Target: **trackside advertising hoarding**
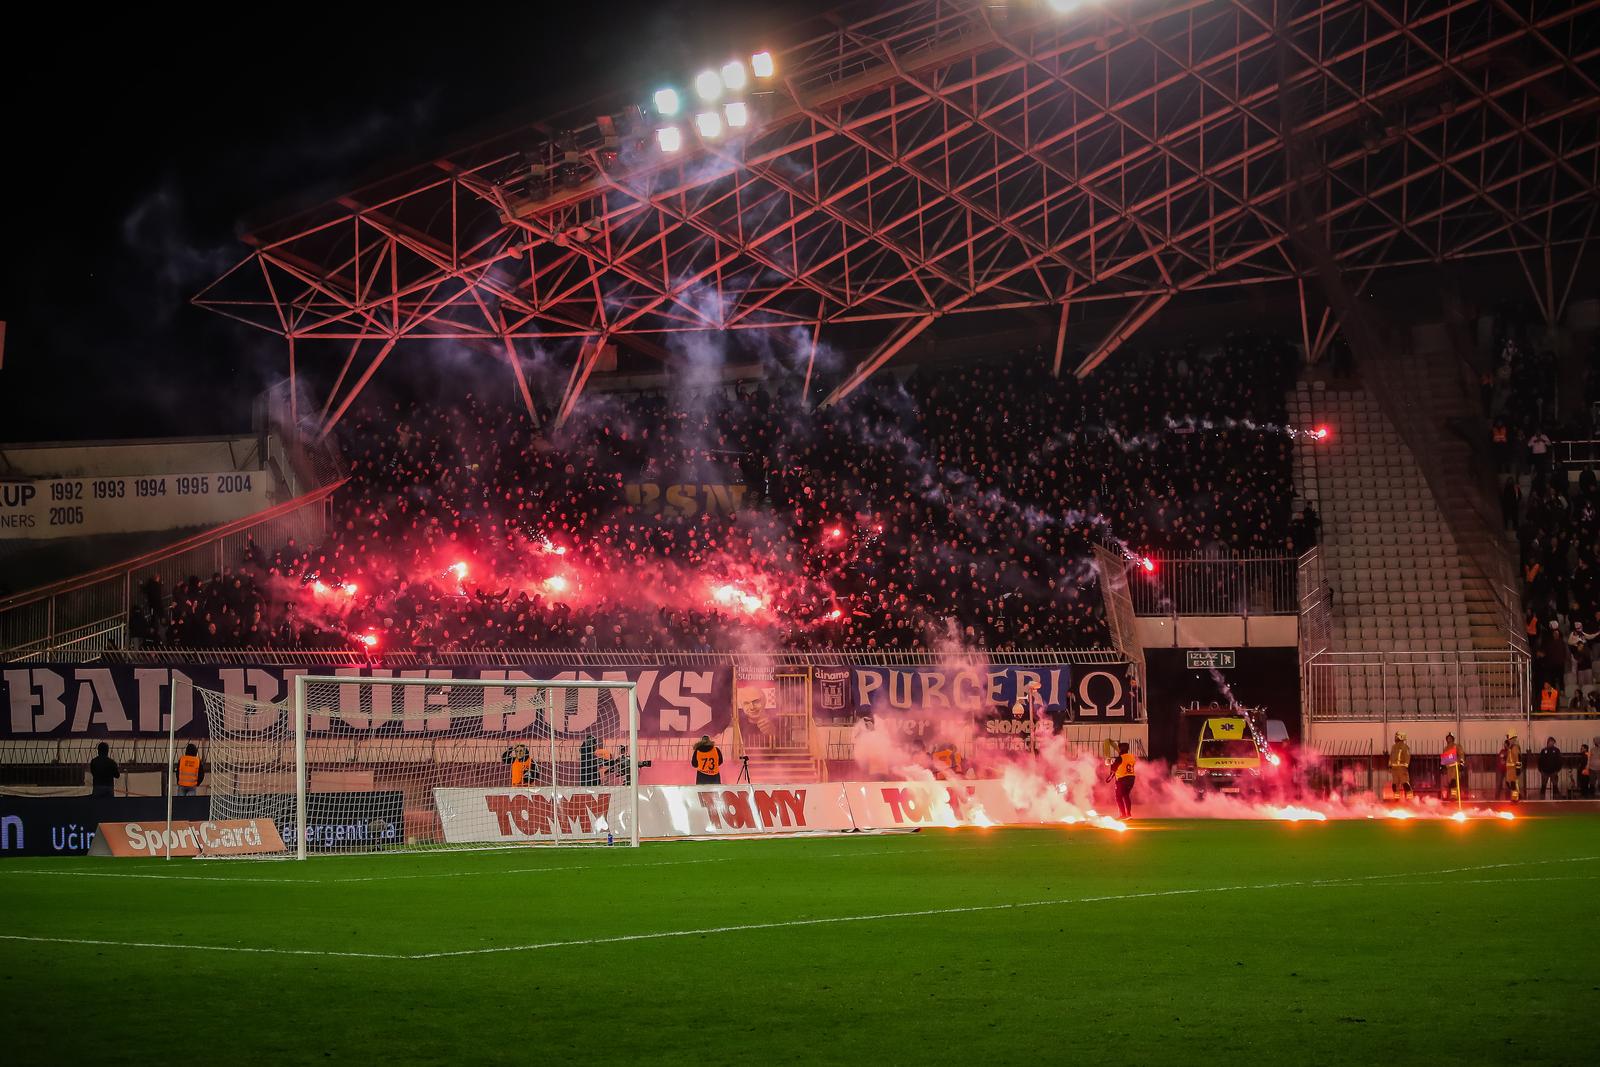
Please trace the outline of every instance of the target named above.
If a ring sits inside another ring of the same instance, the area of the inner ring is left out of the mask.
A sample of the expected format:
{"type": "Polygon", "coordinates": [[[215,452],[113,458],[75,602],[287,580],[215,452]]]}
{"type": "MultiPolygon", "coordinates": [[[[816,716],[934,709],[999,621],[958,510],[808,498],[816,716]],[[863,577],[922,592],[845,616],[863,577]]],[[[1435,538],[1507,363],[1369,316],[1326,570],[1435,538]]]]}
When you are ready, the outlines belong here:
{"type": "MultiPolygon", "coordinates": [[[[0,796],[0,858],[86,854],[96,838],[101,820],[134,821],[153,825],[166,819],[166,801],[163,797],[97,798],[86,796],[59,797],[0,796]]],[[[208,818],[209,797],[174,797],[173,818],[185,821],[199,821],[208,818]]]]}
{"type": "Polygon", "coordinates": [[[194,822],[174,820],[169,827],[163,819],[144,822],[108,822],[100,824],[99,832],[89,850],[90,855],[122,857],[153,857],[170,855],[176,857],[265,855],[284,853],[285,847],[274,824],[268,819],[254,819],[194,822]]]}
{"type": "MultiPolygon", "coordinates": [[[[754,835],[895,828],[985,826],[1025,821],[996,780],[936,782],[819,783],[783,786],[713,785],[640,787],[639,792],[639,829],[641,837],[654,838],[754,835]]],[[[433,791],[445,839],[452,843],[516,841],[594,840],[628,835],[628,790],[621,788],[543,788],[440,788],[433,791]]]]}
{"type": "MultiPolygon", "coordinates": [[[[371,712],[362,712],[362,690],[348,686],[340,692],[341,706],[336,713],[311,717],[311,732],[336,734],[347,728],[367,731],[373,724],[396,735],[447,731],[451,724],[444,716],[426,717],[430,708],[448,706],[451,679],[574,681],[633,681],[638,687],[641,736],[663,738],[720,733],[730,727],[734,669],[724,666],[690,669],[654,666],[591,668],[554,664],[528,669],[447,667],[407,670],[198,665],[168,666],[28,664],[0,667],[0,742],[73,736],[106,738],[166,734],[168,705],[175,687],[178,735],[189,739],[207,736],[205,713],[194,687],[221,692],[231,699],[226,709],[241,730],[266,730],[278,724],[280,714],[245,708],[243,701],[288,704],[296,675],[331,674],[343,677],[383,676],[427,680],[429,687],[373,687],[366,695],[371,712]]],[[[535,689],[490,689],[482,691],[483,725],[486,734],[541,736],[546,724],[535,704],[535,689]]],[[[627,720],[622,691],[578,690],[569,714],[551,725],[561,737],[616,729],[627,720]]]]}

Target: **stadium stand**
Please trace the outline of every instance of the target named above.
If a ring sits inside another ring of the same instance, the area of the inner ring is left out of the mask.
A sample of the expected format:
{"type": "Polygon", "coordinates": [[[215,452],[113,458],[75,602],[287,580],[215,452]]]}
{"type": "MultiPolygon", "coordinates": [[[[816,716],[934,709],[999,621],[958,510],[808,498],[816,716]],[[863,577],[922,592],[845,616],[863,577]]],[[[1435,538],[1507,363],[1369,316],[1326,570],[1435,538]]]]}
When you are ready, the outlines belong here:
{"type": "MultiPolygon", "coordinates": [[[[1537,709],[1542,688],[1547,682],[1559,691],[1555,701],[1562,711],[1600,712],[1600,692],[1592,683],[1593,642],[1600,637],[1600,490],[1591,456],[1579,444],[1594,439],[1593,428],[1581,418],[1559,421],[1558,390],[1562,367],[1554,354],[1535,345],[1516,318],[1504,317],[1498,323],[1498,362],[1485,391],[1486,407],[1508,440],[1495,456],[1504,479],[1501,501],[1504,524],[1516,533],[1519,549],[1525,632],[1532,660],[1531,690],[1537,709]]],[[[1600,397],[1600,344],[1596,344],[1583,362],[1581,377],[1586,408],[1600,397]]]]}
{"type": "Polygon", "coordinates": [[[1037,360],[915,371],[904,383],[876,380],[838,409],[806,414],[753,383],[692,393],[592,395],[556,441],[545,440],[519,411],[469,395],[462,408],[367,403],[341,428],[354,477],[335,499],[335,536],[324,544],[251,554],[241,571],[190,579],[171,591],[148,583],[129,621],[130,643],[143,648],[348,648],[354,635],[378,634],[385,647],[702,650],[733,647],[920,649],[948,640],[991,649],[1106,646],[1108,636],[1087,553],[1096,539],[1141,552],[1201,551],[1214,555],[1284,555],[1295,548],[1290,485],[1292,438],[1284,405],[1296,368],[1295,350],[1273,338],[1239,335],[1105,366],[1090,383],[1052,378],[1037,360]],[[678,482],[743,484],[740,506],[673,514],[628,487],[678,482]],[[722,582],[728,604],[684,582],[722,582]],[[552,571],[570,576],[567,589],[550,585],[552,571]]]}

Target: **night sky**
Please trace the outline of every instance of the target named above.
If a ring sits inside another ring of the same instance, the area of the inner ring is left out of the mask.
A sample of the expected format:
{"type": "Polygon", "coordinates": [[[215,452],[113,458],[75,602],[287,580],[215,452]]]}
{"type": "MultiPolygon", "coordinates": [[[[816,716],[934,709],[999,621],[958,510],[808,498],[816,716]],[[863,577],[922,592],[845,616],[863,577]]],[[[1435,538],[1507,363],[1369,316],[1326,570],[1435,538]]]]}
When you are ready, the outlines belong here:
{"type": "Polygon", "coordinates": [[[283,342],[188,305],[189,298],[245,254],[236,236],[244,219],[262,220],[345,191],[354,176],[417,162],[470,130],[550,115],[619,92],[643,102],[656,85],[784,38],[779,33],[822,6],[791,1],[760,4],[622,1],[598,5],[525,5],[497,10],[453,7],[438,21],[328,3],[303,9],[215,6],[170,17],[145,7],[93,14],[58,4],[28,36],[11,39],[5,130],[6,209],[0,270],[0,318],[9,322],[0,385],[0,442],[229,433],[249,428],[251,396],[287,370],[283,342]]]}

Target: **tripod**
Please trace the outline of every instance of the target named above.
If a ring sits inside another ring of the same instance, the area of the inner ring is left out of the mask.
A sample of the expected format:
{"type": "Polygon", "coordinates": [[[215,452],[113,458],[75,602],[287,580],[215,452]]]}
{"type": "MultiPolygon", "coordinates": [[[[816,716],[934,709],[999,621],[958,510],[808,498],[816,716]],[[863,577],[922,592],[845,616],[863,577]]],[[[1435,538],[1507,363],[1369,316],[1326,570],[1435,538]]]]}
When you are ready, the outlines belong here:
{"type": "Polygon", "coordinates": [[[740,758],[741,766],[740,772],[736,778],[735,784],[742,782],[746,784],[753,784],[750,774],[749,765],[749,758],[747,754],[741,754],[740,758]]]}

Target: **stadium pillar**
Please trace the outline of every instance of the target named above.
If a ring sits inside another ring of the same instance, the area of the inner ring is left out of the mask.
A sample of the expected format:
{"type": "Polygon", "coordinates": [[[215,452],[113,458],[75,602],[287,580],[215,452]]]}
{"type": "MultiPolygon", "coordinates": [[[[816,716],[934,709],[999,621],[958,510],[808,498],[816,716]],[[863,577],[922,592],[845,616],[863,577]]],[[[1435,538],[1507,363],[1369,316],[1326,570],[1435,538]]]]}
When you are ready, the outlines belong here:
{"type": "Polygon", "coordinates": [[[1134,306],[1123,319],[1079,365],[1075,373],[1078,378],[1084,378],[1135,334],[1144,324],[1172,299],[1173,293],[1169,291],[1146,296],[1134,306]]]}
{"type": "Polygon", "coordinates": [[[390,336],[384,342],[382,347],[369,364],[358,380],[348,391],[343,400],[330,418],[326,419],[318,435],[319,440],[328,436],[383,362],[392,351],[398,339],[398,336],[390,336]]]}
{"type": "Polygon", "coordinates": [[[569,417],[593,370],[608,339],[608,335],[603,332],[596,336],[585,339],[571,373],[554,424],[555,428],[562,426],[569,417]]]}
{"type": "MultiPolygon", "coordinates": [[[[513,342],[509,335],[503,333],[502,337],[506,358],[512,370],[525,407],[534,426],[539,428],[539,421],[524,372],[517,357],[513,342]]],[[[501,323],[503,329],[505,325],[502,315],[501,323]]]]}
{"type": "Polygon", "coordinates": [[[819,406],[825,408],[832,406],[855,390],[908,344],[928,328],[934,320],[935,315],[928,314],[917,319],[906,322],[870,357],[856,367],[854,371],[823,400],[819,406]]]}
{"type": "Polygon", "coordinates": [[[297,438],[299,425],[298,406],[297,367],[295,338],[291,333],[287,338],[290,395],[289,399],[290,409],[290,425],[296,429],[297,438]]]}
{"type": "Polygon", "coordinates": [[[809,393],[820,332],[821,320],[819,310],[819,317],[813,326],[810,345],[807,356],[807,361],[802,393],[802,404],[809,404],[809,393]]]}
{"type": "Polygon", "coordinates": [[[1055,344],[1052,371],[1052,377],[1059,379],[1063,360],[1070,305],[1068,301],[1063,301],[1060,306],[1058,331],[1055,344]]]}

